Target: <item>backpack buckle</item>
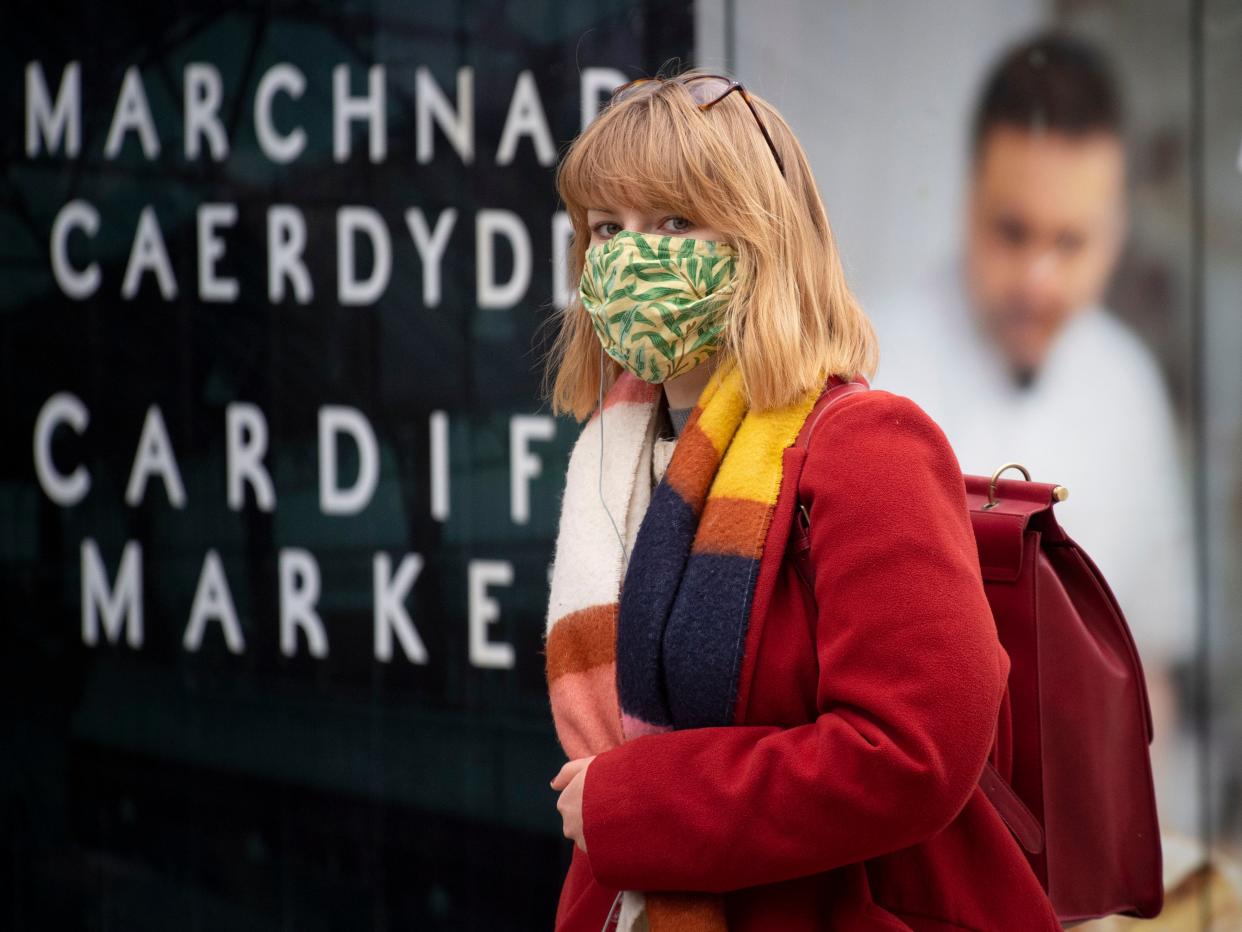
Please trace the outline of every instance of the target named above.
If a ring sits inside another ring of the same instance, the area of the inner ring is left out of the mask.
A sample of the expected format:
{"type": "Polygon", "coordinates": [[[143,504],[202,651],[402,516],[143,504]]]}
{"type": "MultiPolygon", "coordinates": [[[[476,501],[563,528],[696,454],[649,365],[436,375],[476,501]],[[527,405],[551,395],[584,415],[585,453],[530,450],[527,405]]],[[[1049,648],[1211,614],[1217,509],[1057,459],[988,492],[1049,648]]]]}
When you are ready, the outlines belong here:
{"type": "MultiPolygon", "coordinates": [[[[988,489],[988,502],[982,506],[982,510],[989,510],[995,507],[1000,503],[996,496],[996,488],[1001,474],[1008,469],[1017,468],[1023,473],[1026,481],[1031,481],[1031,474],[1022,464],[1015,462],[1009,462],[1002,465],[992,474],[988,489]]],[[[1058,484],[1052,491],[1052,497],[1055,502],[1063,502],[1069,497],[1069,488],[1058,484]]]]}

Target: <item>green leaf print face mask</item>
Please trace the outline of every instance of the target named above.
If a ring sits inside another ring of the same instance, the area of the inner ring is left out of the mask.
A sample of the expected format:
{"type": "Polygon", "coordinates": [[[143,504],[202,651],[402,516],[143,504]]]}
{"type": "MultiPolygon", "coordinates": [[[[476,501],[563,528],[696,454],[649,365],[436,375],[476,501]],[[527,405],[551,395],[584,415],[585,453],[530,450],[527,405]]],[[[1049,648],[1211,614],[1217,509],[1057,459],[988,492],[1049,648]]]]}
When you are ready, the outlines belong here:
{"type": "Polygon", "coordinates": [[[734,290],[736,253],[731,245],[715,241],[621,230],[604,243],[588,248],[579,293],[606,353],[644,381],[658,383],[686,373],[708,359],[719,348],[724,327],[724,311],[734,290]]]}

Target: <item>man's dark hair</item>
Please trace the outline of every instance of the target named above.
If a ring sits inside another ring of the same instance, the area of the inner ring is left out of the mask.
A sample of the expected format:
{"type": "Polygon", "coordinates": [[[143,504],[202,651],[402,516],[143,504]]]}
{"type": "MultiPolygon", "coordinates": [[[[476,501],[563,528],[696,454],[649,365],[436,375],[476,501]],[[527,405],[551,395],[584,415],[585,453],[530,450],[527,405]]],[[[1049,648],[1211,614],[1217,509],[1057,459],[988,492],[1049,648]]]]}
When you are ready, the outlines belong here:
{"type": "Polygon", "coordinates": [[[1010,126],[1035,131],[1054,131],[1078,137],[1101,131],[1120,136],[1124,127],[1120,94],[1109,61],[1103,52],[1088,42],[1059,31],[1049,31],[1025,40],[1010,48],[990,71],[975,113],[971,133],[971,152],[974,159],[978,158],[987,133],[996,126],[1010,126]]]}

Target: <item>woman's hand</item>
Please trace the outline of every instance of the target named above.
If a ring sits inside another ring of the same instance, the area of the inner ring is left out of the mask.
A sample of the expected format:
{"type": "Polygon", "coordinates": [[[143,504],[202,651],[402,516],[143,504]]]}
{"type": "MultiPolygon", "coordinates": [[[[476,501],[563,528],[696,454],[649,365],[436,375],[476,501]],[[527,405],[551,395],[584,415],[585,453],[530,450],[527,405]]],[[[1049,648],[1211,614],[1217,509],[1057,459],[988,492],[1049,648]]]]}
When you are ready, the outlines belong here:
{"type": "Polygon", "coordinates": [[[588,757],[571,760],[565,763],[551,782],[552,789],[562,790],[556,806],[562,815],[564,836],[571,839],[585,852],[586,846],[583,833],[582,810],[583,786],[587,769],[595,754],[588,757]]]}

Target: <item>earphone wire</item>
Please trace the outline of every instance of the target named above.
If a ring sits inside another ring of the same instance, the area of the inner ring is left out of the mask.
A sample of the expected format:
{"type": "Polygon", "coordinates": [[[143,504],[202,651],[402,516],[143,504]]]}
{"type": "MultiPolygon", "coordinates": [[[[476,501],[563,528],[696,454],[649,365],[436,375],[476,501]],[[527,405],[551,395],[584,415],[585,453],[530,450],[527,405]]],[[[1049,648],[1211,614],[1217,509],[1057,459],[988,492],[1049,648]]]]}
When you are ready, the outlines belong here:
{"type": "Polygon", "coordinates": [[[598,491],[601,504],[610,521],[621,547],[622,555],[622,570],[623,574],[628,562],[628,554],[624,539],[614,518],[606,503],[603,491],[604,435],[604,416],[603,393],[605,365],[604,349],[601,344],[600,353],[600,366],[598,414],[600,421],[600,442],[598,491]]]}
{"type": "Polygon", "coordinates": [[[612,902],[609,913],[605,920],[604,924],[601,928],[601,932],[605,932],[610,925],[619,925],[620,917],[618,914],[614,923],[614,915],[616,911],[617,904],[622,898],[624,891],[618,891],[612,902]]]}

